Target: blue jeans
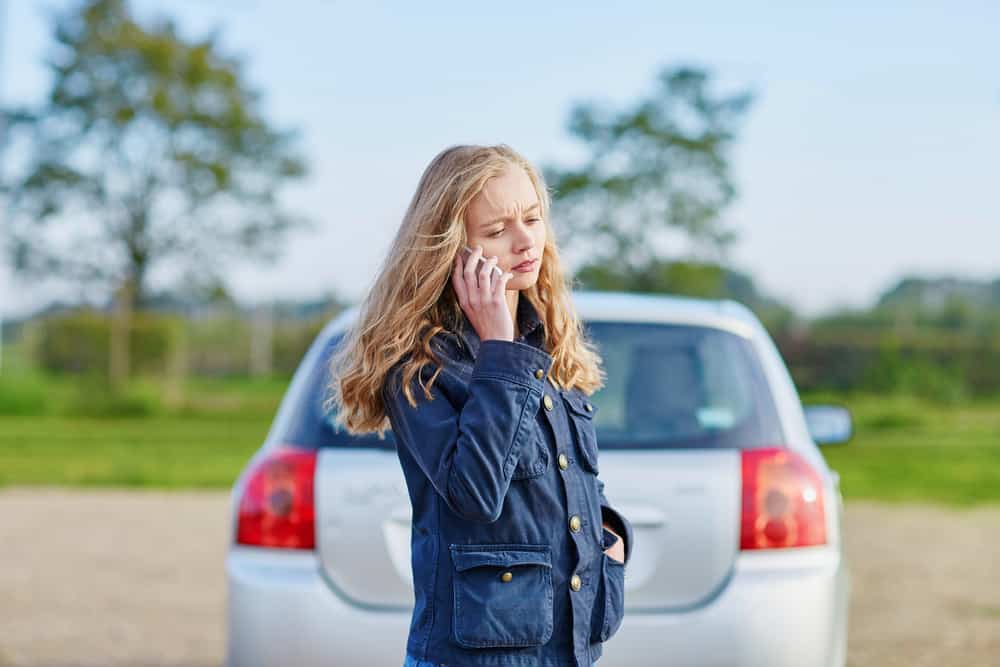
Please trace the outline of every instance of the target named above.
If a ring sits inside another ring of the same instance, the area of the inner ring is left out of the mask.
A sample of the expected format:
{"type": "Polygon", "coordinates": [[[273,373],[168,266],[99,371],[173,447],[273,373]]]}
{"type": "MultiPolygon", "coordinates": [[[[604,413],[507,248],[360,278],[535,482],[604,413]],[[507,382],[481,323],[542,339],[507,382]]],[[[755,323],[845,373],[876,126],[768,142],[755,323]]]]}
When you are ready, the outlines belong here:
{"type": "MultiPolygon", "coordinates": [[[[438,667],[438,666],[430,662],[419,660],[412,657],[407,654],[404,661],[403,667],[438,667]]],[[[596,667],[597,662],[592,663],[592,667],[596,667]]]]}

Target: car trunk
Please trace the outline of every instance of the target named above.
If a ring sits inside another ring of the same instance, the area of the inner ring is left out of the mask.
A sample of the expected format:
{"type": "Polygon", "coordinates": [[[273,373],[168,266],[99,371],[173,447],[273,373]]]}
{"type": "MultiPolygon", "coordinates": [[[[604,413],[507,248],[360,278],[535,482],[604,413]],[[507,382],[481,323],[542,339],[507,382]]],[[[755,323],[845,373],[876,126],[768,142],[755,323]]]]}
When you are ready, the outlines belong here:
{"type": "MultiPolygon", "coordinates": [[[[725,582],[739,548],[740,508],[740,454],[733,450],[695,451],[608,452],[601,455],[601,474],[609,500],[633,524],[635,544],[626,574],[629,609],[681,609],[697,605],[712,596],[725,582]]],[[[322,568],[333,589],[357,605],[409,608],[413,601],[410,558],[411,514],[405,483],[394,451],[330,449],[322,451],[316,470],[316,545],[322,568]]]]}

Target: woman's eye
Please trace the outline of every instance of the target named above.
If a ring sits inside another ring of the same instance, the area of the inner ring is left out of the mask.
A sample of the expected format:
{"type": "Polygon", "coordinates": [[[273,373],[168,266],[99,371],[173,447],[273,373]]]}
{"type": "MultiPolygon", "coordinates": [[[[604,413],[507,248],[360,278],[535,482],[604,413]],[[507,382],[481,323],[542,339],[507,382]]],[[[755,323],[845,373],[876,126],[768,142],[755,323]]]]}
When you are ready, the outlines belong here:
{"type": "Polygon", "coordinates": [[[500,229],[496,231],[489,234],[488,233],[488,237],[498,237],[505,230],[501,229],[500,229]]]}
{"type": "Polygon", "coordinates": [[[527,221],[533,223],[534,223],[542,221],[540,220],[542,219],[535,217],[537,218],[532,218],[527,221]]]}

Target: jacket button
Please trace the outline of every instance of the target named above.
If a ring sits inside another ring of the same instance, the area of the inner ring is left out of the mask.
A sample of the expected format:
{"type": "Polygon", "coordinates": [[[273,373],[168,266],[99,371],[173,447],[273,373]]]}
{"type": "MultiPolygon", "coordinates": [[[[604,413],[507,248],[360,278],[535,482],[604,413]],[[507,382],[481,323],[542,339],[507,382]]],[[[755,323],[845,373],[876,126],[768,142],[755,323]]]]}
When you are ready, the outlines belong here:
{"type": "Polygon", "coordinates": [[[571,576],[570,585],[573,591],[578,591],[582,588],[582,583],[581,578],[575,574],[571,576]]]}
{"type": "Polygon", "coordinates": [[[504,572],[501,577],[501,580],[506,583],[511,581],[513,576],[511,572],[507,571],[509,572],[504,572]]]}
{"type": "Polygon", "coordinates": [[[566,455],[561,453],[558,457],[558,464],[561,469],[566,470],[569,464],[566,455]]]}
{"type": "Polygon", "coordinates": [[[574,515],[570,518],[569,525],[571,531],[576,532],[580,531],[581,525],[581,520],[578,515],[574,515]]]}
{"type": "Polygon", "coordinates": [[[537,379],[541,379],[544,377],[545,373],[543,369],[537,369],[534,374],[537,379]]]}
{"type": "Polygon", "coordinates": [[[587,412],[592,412],[593,408],[592,404],[589,403],[585,403],[584,407],[587,412]]]}
{"type": "Polygon", "coordinates": [[[553,400],[547,393],[543,398],[543,402],[545,409],[551,411],[553,408],[553,400]]]}

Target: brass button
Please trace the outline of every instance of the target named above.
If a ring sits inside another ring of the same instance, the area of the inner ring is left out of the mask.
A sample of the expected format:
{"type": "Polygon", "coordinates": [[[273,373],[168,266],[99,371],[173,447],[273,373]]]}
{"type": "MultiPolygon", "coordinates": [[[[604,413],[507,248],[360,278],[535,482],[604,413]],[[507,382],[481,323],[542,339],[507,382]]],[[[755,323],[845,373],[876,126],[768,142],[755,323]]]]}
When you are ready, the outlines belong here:
{"type": "Polygon", "coordinates": [[[581,520],[578,515],[574,515],[570,518],[569,525],[570,529],[574,532],[578,532],[581,527],[581,520]]]}
{"type": "Polygon", "coordinates": [[[544,377],[545,373],[543,369],[537,369],[534,374],[537,379],[541,379],[544,377]]]}
{"type": "Polygon", "coordinates": [[[504,572],[501,577],[502,582],[510,582],[512,579],[512,573],[508,571],[509,572],[504,572]]]}
{"type": "Polygon", "coordinates": [[[575,574],[571,576],[570,585],[573,591],[579,591],[582,586],[582,579],[577,575],[575,574]]]}
{"type": "Polygon", "coordinates": [[[547,394],[543,398],[543,402],[546,409],[552,411],[554,404],[552,398],[547,394]]]}
{"type": "Polygon", "coordinates": [[[593,411],[593,408],[592,404],[586,402],[584,406],[586,411],[591,412],[593,411]]]}
{"type": "Polygon", "coordinates": [[[558,457],[558,464],[561,469],[566,470],[569,464],[566,455],[561,453],[558,457]]]}

